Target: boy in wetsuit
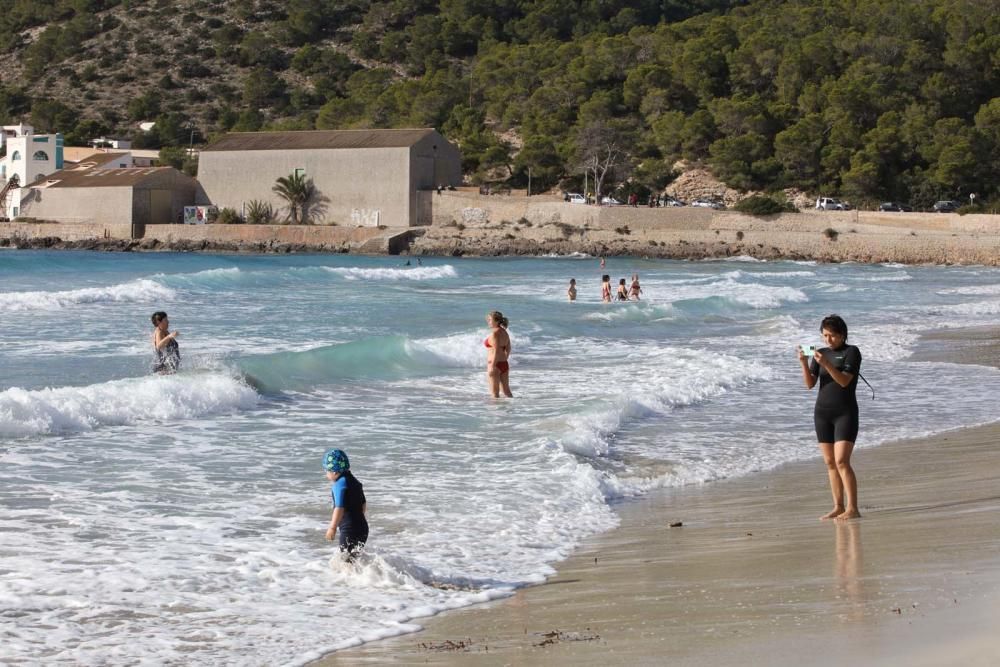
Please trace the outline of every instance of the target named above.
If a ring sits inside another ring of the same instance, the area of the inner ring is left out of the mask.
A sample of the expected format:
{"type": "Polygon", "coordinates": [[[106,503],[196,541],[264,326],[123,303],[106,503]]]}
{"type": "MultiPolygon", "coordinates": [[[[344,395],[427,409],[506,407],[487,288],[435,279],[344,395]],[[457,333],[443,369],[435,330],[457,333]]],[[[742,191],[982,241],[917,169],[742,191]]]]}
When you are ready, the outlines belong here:
{"type": "Polygon", "coordinates": [[[366,518],[366,500],[362,483],[352,475],[347,454],[339,449],[331,449],[324,454],[323,463],[327,478],[332,482],[331,491],[332,503],[334,507],[330,523],[325,535],[327,540],[333,540],[339,528],[340,534],[339,543],[341,551],[345,553],[347,562],[351,562],[364,546],[368,538],[369,528],[366,518]]]}

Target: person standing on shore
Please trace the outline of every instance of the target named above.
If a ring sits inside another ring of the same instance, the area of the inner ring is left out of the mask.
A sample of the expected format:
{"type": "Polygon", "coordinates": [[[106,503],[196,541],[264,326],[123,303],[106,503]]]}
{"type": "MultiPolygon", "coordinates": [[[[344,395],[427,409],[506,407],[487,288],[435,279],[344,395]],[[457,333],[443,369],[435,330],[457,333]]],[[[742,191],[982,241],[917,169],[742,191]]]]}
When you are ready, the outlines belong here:
{"type": "Polygon", "coordinates": [[[857,496],[857,482],[851,459],[859,429],[859,410],[856,398],[856,391],[862,359],[861,351],[855,346],[847,345],[848,329],[845,321],[839,315],[830,315],[822,320],[820,330],[827,347],[814,350],[810,358],[800,346],[798,353],[806,388],[811,390],[819,380],[820,386],[814,412],[814,419],[817,438],[827,469],[834,505],[832,511],[820,518],[842,520],[860,518],[857,496]]]}
{"type": "Polygon", "coordinates": [[[492,330],[489,336],[485,339],[484,344],[487,349],[487,369],[488,385],[493,397],[498,399],[501,391],[507,398],[513,398],[509,385],[509,358],[511,351],[511,341],[507,329],[510,321],[498,311],[491,311],[486,318],[487,324],[492,330]]]}
{"type": "Polygon", "coordinates": [[[325,537],[327,541],[332,541],[339,530],[340,534],[339,543],[340,550],[345,553],[347,562],[352,562],[368,540],[369,528],[366,518],[367,505],[362,483],[351,473],[349,460],[345,452],[339,449],[330,449],[324,454],[323,463],[327,479],[332,482],[331,493],[333,512],[325,537]]]}
{"type": "Polygon", "coordinates": [[[577,295],[576,280],[571,278],[567,292],[568,300],[573,303],[576,299],[577,295]]]}
{"type": "Polygon", "coordinates": [[[612,301],[611,287],[610,282],[610,275],[604,274],[602,277],[601,298],[602,302],[609,303],[612,301]]]}
{"type": "Polygon", "coordinates": [[[179,350],[179,346],[176,339],[180,331],[170,332],[167,312],[157,311],[151,317],[154,328],[152,336],[152,342],[155,354],[153,372],[160,374],[173,374],[179,370],[181,356],[179,350]]]}

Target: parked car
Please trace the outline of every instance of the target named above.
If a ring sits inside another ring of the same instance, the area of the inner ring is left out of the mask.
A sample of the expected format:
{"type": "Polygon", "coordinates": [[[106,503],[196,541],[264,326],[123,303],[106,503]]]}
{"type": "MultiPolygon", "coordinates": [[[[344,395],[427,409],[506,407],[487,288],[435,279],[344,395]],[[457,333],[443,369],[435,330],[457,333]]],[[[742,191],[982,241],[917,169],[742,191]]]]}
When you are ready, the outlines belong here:
{"type": "Polygon", "coordinates": [[[711,208],[717,210],[725,209],[724,205],[718,202],[706,199],[699,198],[694,200],[689,205],[693,207],[698,207],[711,208]]]}
{"type": "Polygon", "coordinates": [[[835,198],[825,197],[819,197],[816,201],[815,210],[851,210],[850,204],[844,201],[835,198]]]}
{"type": "Polygon", "coordinates": [[[961,206],[957,201],[949,200],[943,200],[935,203],[933,207],[933,211],[939,213],[947,213],[956,211],[961,206]]]}
{"type": "Polygon", "coordinates": [[[663,201],[663,206],[674,207],[682,207],[687,205],[685,202],[669,196],[666,196],[663,201]]]}
{"type": "Polygon", "coordinates": [[[601,204],[605,206],[619,206],[623,203],[613,197],[606,196],[601,198],[601,204]]]}
{"type": "Polygon", "coordinates": [[[587,203],[586,199],[583,194],[575,193],[566,193],[564,197],[564,201],[573,204],[585,204],[587,203]]]}
{"type": "Polygon", "coordinates": [[[909,205],[898,202],[882,202],[879,207],[879,211],[888,212],[911,212],[913,209],[909,205]]]}

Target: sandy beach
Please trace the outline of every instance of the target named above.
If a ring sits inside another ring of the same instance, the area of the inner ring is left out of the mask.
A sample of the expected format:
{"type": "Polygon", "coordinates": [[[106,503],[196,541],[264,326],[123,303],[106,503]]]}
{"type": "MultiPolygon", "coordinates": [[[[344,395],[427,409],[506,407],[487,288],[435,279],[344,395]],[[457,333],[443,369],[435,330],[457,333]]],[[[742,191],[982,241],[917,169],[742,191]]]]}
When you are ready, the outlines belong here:
{"type": "MultiPolygon", "coordinates": [[[[814,664],[1000,665],[1000,505],[1000,422],[924,438],[865,448],[862,435],[855,457],[863,519],[844,523],[817,520],[831,505],[824,471],[819,459],[789,464],[775,470],[695,487],[665,489],[618,506],[621,527],[588,540],[545,585],[523,589],[504,600],[423,620],[424,631],[339,652],[313,664],[320,666],[378,664],[596,665],[601,664],[777,665],[814,664]]],[[[915,358],[997,365],[997,330],[942,331],[929,336],[915,358]]]]}

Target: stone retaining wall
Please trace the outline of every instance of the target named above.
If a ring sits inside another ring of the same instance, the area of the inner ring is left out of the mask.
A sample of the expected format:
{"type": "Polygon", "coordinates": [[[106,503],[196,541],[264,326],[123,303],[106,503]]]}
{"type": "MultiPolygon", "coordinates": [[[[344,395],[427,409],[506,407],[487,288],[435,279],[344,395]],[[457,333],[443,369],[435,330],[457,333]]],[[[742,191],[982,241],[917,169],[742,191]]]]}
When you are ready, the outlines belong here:
{"type": "Polygon", "coordinates": [[[480,195],[476,192],[459,190],[440,193],[421,192],[421,225],[478,227],[517,222],[524,219],[535,225],[563,223],[579,227],[613,229],[626,226],[631,229],[675,229],[679,230],[752,229],[763,231],[790,230],[820,230],[831,227],[843,233],[867,224],[874,233],[877,228],[911,228],[929,230],[994,234],[1000,232],[1000,216],[973,214],[968,215],[924,213],[888,213],[873,211],[824,211],[804,210],[799,213],[774,216],[764,219],[729,211],[690,207],[636,208],[626,206],[602,207],[568,203],[548,194],[530,197],[507,195],[480,195]]]}
{"type": "Polygon", "coordinates": [[[253,243],[300,244],[314,246],[324,245],[363,244],[371,239],[391,235],[390,230],[366,227],[265,225],[152,225],[146,226],[142,239],[153,239],[164,242],[171,242],[183,240],[196,241],[207,241],[219,243],[253,243]]]}
{"type": "Polygon", "coordinates": [[[131,224],[62,223],[33,222],[5,222],[0,224],[0,238],[23,238],[27,239],[49,237],[57,237],[65,241],[75,241],[91,239],[110,239],[127,240],[132,238],[131,224]]]}

